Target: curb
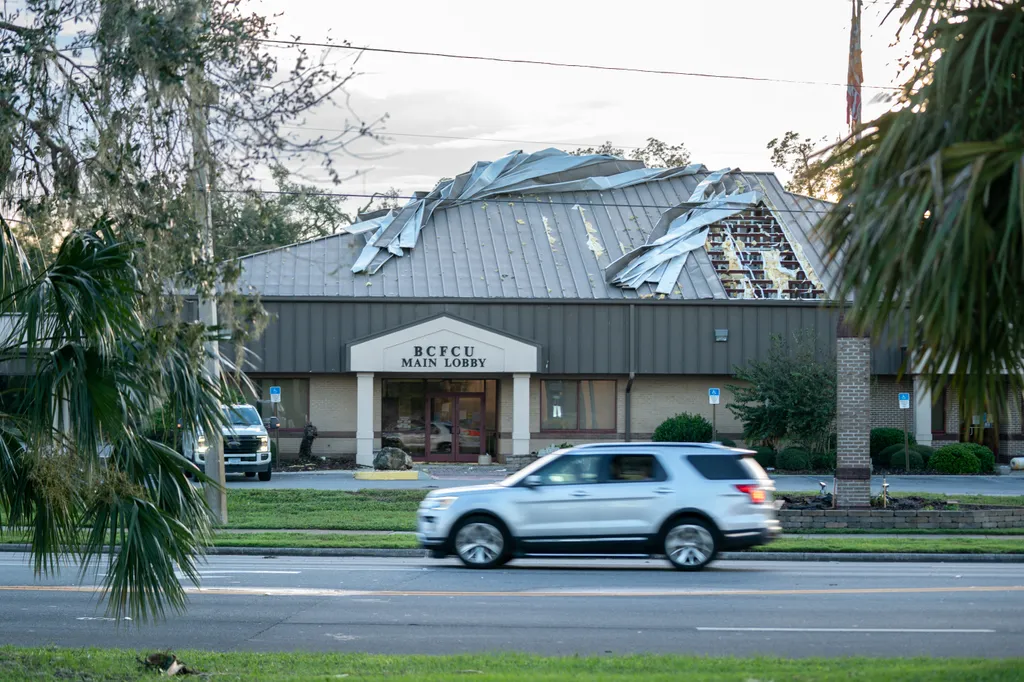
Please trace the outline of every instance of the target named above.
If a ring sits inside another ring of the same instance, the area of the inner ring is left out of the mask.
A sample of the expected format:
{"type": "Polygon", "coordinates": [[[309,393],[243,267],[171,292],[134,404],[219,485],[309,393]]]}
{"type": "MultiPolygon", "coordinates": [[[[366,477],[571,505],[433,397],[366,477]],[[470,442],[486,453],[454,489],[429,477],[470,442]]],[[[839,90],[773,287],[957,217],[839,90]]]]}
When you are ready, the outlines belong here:
{"type": "MultiPolygon", "coordinates": [[[[724,552],[718,555],[719,560],[738,561],[796,561],[819,562],[902,562],[931,563],[1024,563],[1024,554],[994,554],[854,553],[767,552],[724,552]]],[[[426,558],[426,550],[418,549],[323,548],[228,547],[208,547],[206,555],[229,556],[296,556],[323,557],[419,558],[426,558]]],[[[0,552],[25,553],[30,551],[30,546],[25,544],[0,545],[0,552]]]]}

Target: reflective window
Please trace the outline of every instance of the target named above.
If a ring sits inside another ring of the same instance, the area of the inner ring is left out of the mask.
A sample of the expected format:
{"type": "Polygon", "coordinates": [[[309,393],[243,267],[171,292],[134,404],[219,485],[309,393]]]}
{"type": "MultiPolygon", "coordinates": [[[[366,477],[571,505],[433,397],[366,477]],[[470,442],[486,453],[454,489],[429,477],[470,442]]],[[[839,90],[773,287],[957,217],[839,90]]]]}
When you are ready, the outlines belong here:
{"type": "Polygon", "coordinates": [[[612,380],[544,380],[541,386],[541,431],[614,431],[616,427],[616,382],[612,380]]]}
{"type": "Polygon", "coordinates": [[[574,485],[595,483],[599,482],[601,458],[597,456],[567,455],[557,459],[537,472],[543,485],[574,485]]]}
{"type": "Polygon", "coordinates": [[[280,401],[276,407],[281,429],[300,430],[304,428],[309,412],[309,380],[301,378],[275,378],[260,377],[251,380],[257,392],[255,396],[247,396],[247,402],[255,406],[264,424],[268,424],[270,417],[275,416],[275,405],[271,401],[269,389],[272,385],[281,387],[280,401]]]}
{"type": "Polygon", "coordinates": [[[664,472],[654,455],[614,455],[609,458],[609,482],[643,482],[662,481],[666,479],[664,472]]]}

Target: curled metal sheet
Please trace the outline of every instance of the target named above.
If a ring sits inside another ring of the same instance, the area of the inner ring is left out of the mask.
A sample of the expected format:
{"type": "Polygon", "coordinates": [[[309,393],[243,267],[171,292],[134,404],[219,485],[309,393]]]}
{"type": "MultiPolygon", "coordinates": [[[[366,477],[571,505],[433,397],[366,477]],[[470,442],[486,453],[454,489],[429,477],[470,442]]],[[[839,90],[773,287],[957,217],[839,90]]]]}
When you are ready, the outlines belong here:
{"type": "Polygon", "coordinates": [[[704,247],[709,226],[723,219],[757,206],[764,199],[761,191],[742,192],[737,189],[730,193],[725,189],[715,190],[732,169],[723,169],[709,175],[697,185],[688,203],[666,211],[645,244],[627,253],[612,263],[606,270],[606,281],[622,288],[636,289],[646,283],[656,283],[656,294],[670,294],[676,285],[690,253],[704,247]]]}
{"type": "Polygon", "coordinates": [[[353,273],[375,273],[391,256],[403,256],[407,250],[415,248],[420,233],[434,211],[467,202],[507,194],[538,194],[619,189],[651,181],[698,174],[704,167],[697,163],[683,168],[659,169],[646,168],[641,161],[631,161],[605,155],[575,156],[556,149],[547,149],[536,153],[514,152],[493,162],[479,162],[468,172],[440,185],[425,196],[411,200],[400,209],[394,209],[384,216],[356,223],[346,228],[348,232],[368,235],[366,244],[351,269],[353,273]]]}

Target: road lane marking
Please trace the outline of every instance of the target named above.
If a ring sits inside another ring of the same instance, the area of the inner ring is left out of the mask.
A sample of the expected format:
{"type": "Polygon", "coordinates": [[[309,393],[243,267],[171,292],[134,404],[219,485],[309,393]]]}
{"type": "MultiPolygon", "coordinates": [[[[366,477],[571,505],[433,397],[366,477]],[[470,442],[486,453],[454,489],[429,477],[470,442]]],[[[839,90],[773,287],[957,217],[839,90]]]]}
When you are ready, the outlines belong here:
{"type": "MultiPolygon", "coordinates": [[[[614,598],[623,597],[704,597],[840,595],[907,594],[1003,592],[1024,592],[1024,585],[1005,586],[959,586],[937,587],[801,589],[775,590],[639,590],[633,591],[611,590],[566,590],[508,591],[370,590],[318,588],[240,587],[183,587],[184,593],[202,595],[319,597],[495,597],[500,598],[523,597],[545,598],[558,597],[614,598]]],[[[79,592],[92,593],[105,591],[100,585],[88,586],[0,585],[0,591],[47,592],[79,592]]]]}
{"type": "Polygon", "coordinates": [[[949,634],[992,634],[998,631],[991,629],[936,629],[914,628],[797,628],[775,627],[695,627],[699,631],[746,632],[781,632],[804,633],[907,633],[911,634],[922,633],[949,634]]]}

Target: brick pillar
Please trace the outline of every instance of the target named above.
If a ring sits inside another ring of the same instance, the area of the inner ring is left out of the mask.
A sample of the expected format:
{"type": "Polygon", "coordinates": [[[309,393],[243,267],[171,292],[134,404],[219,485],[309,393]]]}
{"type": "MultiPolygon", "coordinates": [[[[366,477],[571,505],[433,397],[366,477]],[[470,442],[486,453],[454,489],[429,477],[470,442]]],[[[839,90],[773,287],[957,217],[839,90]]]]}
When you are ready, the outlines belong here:
{"type": "Polygon", "coordinates": [[[854,335],[841,315],[837,329],[837,440],[836,501],[838,507],[851,508],[866,507],[870,506],[870,404],[871,346],[870,337],[854,335]]]}

